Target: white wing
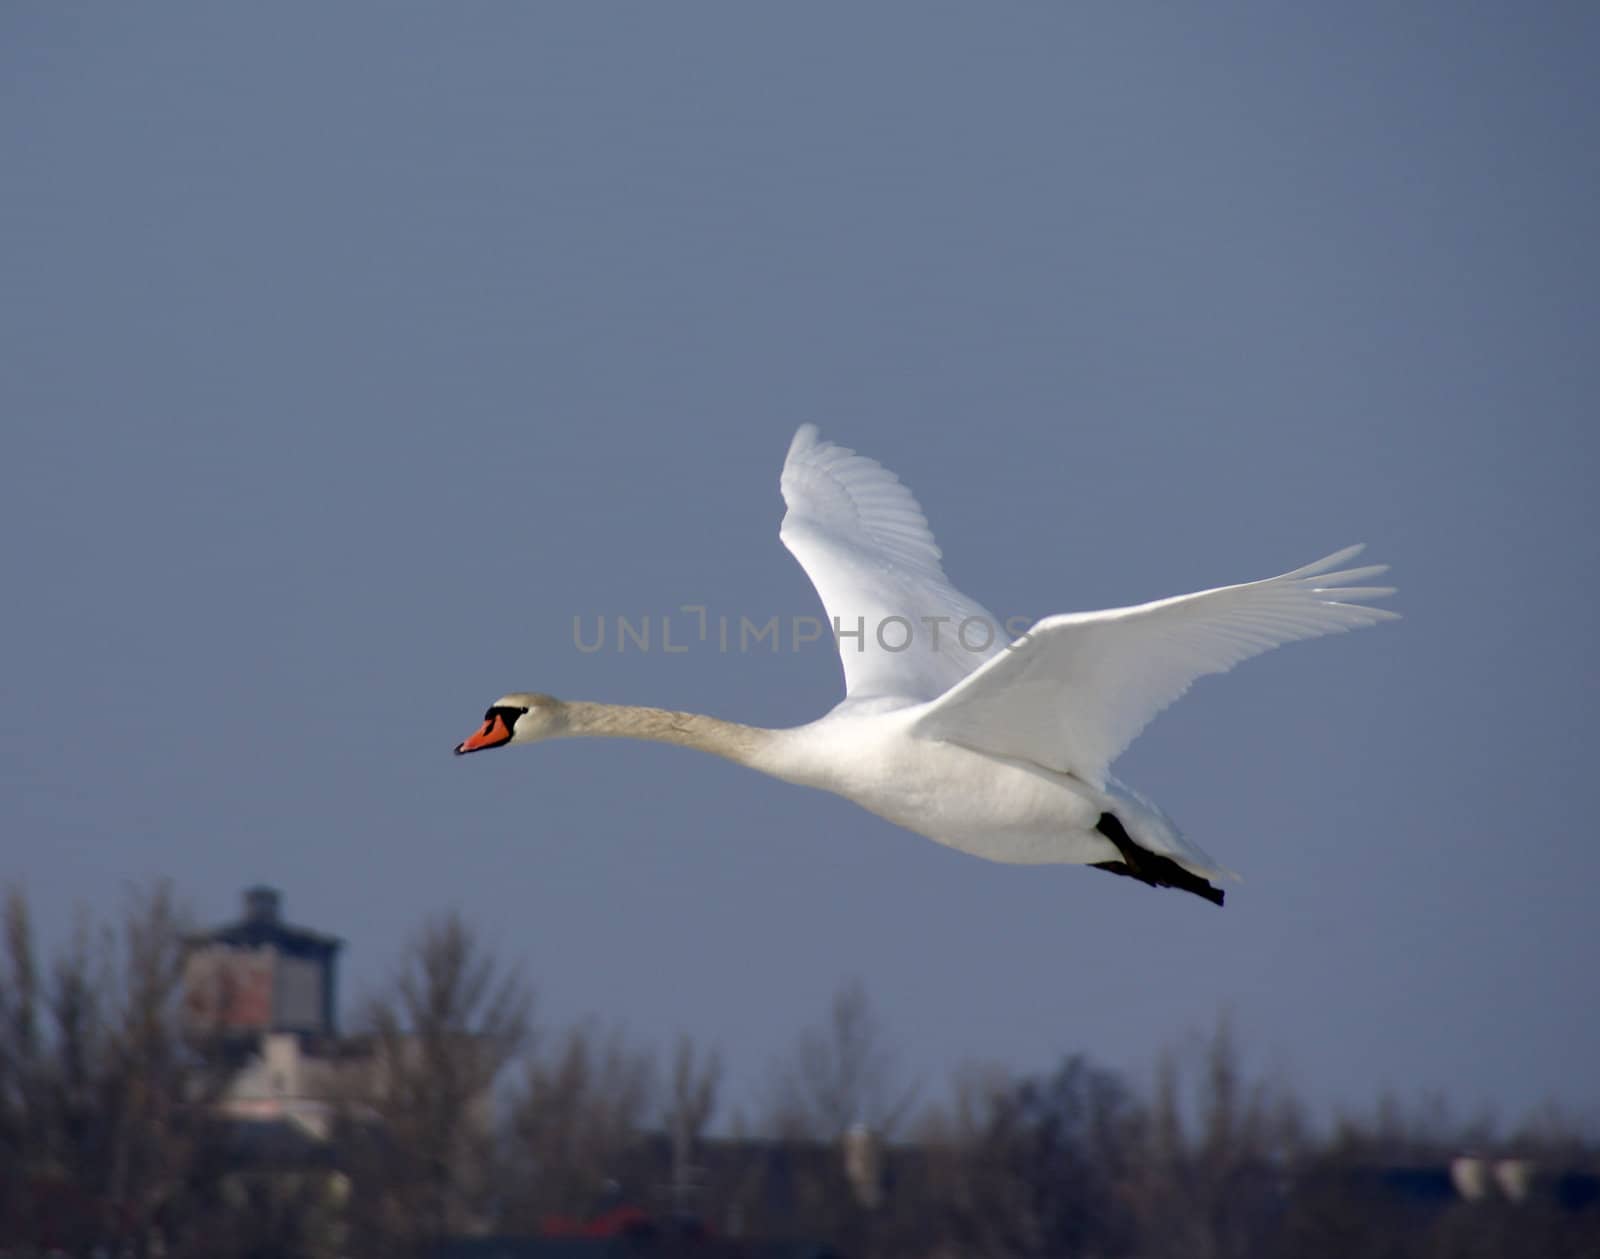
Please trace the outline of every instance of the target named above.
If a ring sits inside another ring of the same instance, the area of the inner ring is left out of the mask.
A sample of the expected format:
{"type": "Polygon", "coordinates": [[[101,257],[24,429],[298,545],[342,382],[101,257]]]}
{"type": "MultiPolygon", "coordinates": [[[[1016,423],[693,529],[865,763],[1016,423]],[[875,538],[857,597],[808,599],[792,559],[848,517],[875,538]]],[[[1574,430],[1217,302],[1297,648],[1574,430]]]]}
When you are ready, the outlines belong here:
{"type": "Polygon", "coordinates": [[[1109,766],[1157,713],[1182,695],[1199,676],[1218,673],[1278,645],[1395,619],[1396,613],[1351,602],[1389,595],[1394,588],[1357,585],[1386,571],[1384,564],[1329,572],[1361,551],[1356,545],[1282,576],[1114,610],[1053,616],[1040,621],[1025,636],[930,707],[913,728],[914,733],[1028,761],[1075,776],[1104,789],[1109,766]]]}
{"type": "Polygon", "coordinates": [[[945,692],[987,659],[1001,652],[1007,639],[994,619],[980,606],[951,587],[941,567],[941,552],[912,493],[878,462],[819,439],[815,425],[806,424],[795,433],[782,473],[781,488],[787,507],[779,538],[805,569],[839,635],[838,643],[849,699],[895,698],[922,703],[945,692]]]}

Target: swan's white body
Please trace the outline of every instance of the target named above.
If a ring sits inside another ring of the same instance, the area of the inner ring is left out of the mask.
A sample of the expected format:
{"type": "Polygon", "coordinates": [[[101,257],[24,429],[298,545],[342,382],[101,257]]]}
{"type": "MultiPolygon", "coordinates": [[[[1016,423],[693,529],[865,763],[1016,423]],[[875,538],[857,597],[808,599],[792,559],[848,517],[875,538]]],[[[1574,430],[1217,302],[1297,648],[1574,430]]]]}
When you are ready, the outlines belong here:
{"type": "Polygon", "coordinates": [[[537,695],[508,695],[491,708],[483,729],[457,751],[566,734],[628,735],[700,747],[788,781],[831,791],[908,830],[988,860],[1015,863],[1115,863],[1129,855],[1099,824],[1112,814],[1135,844],[1199,876],[1226,874],[1155,808],[1110,776],[1110,765],[1153,716],[1205,674],[1219,672],[1279,644],[1377,623],[1396,614],[1360,603],[1393,590],[1361,583],[1384,571],[1383,565],[1333,571],[1361,549],[1352,547],[1283,576],[1115,610],[1048,617],[1011,642],[991,614],[950,586],[927,522],[910,491],[873,460],[819,440],[814,426],[805,425],[792,441],[780,483],[787,509],[780,537],[806,570],[838,632],[847,697],[818,721],[789,730],[763,730],[688,714],[556,701],[537,695]]]}
{"type": "MultiPolygon", "coordinates": [[[[886,820],[945,845],[989,860],[1019,864],[1087,863],[1118,858],[1111,841],[1093,830],[1100,813],[1115,810],[1143,846],[1168,851],[1145,837],[1146,832],[1169,833],[1157,817],[1152,826],[1135,826],[1126,804],[1068,775],[915,734],[915,724],[931,704],[897,705],[847,701],[817,721],[776,735],[750,764],[779,778],[836,793],[886,820]]],[[[1209,860],[1191,847],[1184,854],[1210,871],[1209,860]]]]}

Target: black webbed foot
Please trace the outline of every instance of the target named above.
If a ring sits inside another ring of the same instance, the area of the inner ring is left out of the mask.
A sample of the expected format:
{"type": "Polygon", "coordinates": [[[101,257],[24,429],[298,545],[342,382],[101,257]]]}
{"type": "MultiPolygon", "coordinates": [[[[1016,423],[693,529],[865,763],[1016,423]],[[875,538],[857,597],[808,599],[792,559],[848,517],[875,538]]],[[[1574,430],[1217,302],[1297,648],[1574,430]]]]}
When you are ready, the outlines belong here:
{"type": "Polygon", "coordinates": [[[1092,863],[1094,868],[1137,879],[1153,887],[1173,887],[1196,895],[1218,906],[1223,906],[1225,892],[1185,869],[1169,857],[1151,852],[1133,841],[1119,820],[1111,813],[1102,813],[1095,828],[1117,847],[1122,860],[1092,863]]]}

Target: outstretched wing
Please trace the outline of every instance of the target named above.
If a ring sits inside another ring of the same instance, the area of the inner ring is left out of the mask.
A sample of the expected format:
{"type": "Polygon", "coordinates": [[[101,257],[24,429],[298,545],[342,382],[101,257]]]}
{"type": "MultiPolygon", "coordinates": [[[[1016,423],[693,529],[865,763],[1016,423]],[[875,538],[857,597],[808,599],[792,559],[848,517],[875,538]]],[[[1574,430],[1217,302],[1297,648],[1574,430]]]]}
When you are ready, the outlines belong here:
{"type": "Polygon", "coordinates": [[[1110,765],[1156,714],[1183,694],[1198,677],[1226,671],[1242,661],[1284,643],[1371,625],[1398,615],[1360,602],[1393,593],[1393,588],[1360,584],[1388,570],[1384,564],[1332,571],[1361,552],[1356,545],[1281,576],[1115,610],[1053,616],[1038,622],[1026,635],[931,706],[912,729],[918,735],[1030,761],[1104,787],[1110,765]]]}
{"type": "Polygon", "coordinates": [[[849,699],[894,698],[920,703],[942,694],[999,651],[1006,640],[997,622],[980,606],[951,587],[941,567],[941,554],[915,497],[892,473],[871,459],[819,439],[816,427],[807,423],[796,432],[782,471],[781,488],[787,507],[779,537],[808,574],[835,629],[849,699]]]}

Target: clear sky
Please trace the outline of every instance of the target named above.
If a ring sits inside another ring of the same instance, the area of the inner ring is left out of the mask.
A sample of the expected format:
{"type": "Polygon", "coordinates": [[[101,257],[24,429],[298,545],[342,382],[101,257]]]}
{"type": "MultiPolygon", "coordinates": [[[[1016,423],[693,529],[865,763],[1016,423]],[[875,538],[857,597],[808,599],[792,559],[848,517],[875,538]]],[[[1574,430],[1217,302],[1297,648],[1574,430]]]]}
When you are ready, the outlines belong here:
{"type": "Polygon", "coordinates": [[[1511,1118],[1544,1099],[1599,1110],[1595,621],[1599,23],[1593,5],[314,4],[93,6],[13,2],[0,10],[0,645],[0,877],[22,879],[56,931],[74,901],[111,914],[126,880],[170,874],[205,920],[231,919],[247,882],[281,886],[290,919],[347,937],[346,993],[372,986],[425,915],[457,906],[536,980],[548,1018],[603,1012],[650,1042],[687,1030],[722,1048],[745,1095],[845,977],[861,977],[911,1070],[937,1089],[951,1065],[978,1057],[1034,1070],[1078,1049],[1139,1076],[1159,1048],[1233,1009],[1245,1046],[1323,1105],[1435,1091],[1511,1118]],[[781,456],[801,421],[893,467],[922,498],[956,584],[1003,616],[1103,607],[1278,573],[1356,540],[1393,565],[1404,622],[1279,651],[1198,687],[1137,741],[1118,769],[1244,879],[1224,909],[1078,868],[1003,868],[936,847],[838,801],[673,748],[582,742],[453,759],[488,702],[509,689],[688,708],[767,725],[807,721],[841,694],[833,650],[577,651],[572,618],[663,616],[688,603],[734,617],[817,615],[815,595],[776,537],[781,456]]]}

